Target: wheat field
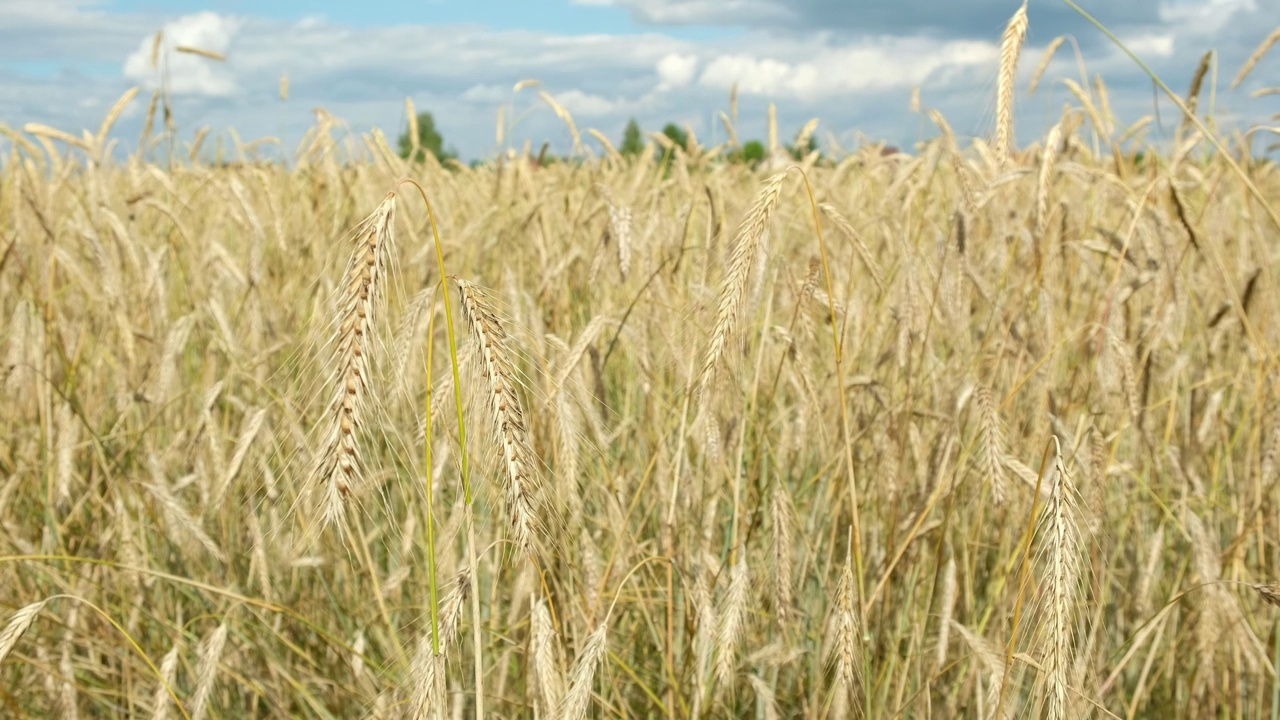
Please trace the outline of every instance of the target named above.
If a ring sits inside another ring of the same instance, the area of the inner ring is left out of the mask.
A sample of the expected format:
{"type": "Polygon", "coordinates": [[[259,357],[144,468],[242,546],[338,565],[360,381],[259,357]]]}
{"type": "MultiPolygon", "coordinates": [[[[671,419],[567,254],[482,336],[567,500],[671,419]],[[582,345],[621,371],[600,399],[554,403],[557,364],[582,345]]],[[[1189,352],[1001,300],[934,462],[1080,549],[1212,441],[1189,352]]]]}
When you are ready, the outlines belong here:
{"type": "MultiPolygon", "coordinates": [[[[1191,115],[1165,151],[1147,139],[1151,119],[1122,128],[1106,104],[1105,86],[1083,87],[1044,138],[1014,147],[1012,91],[1026,10],[1006,30],[995,140],[960,143],[939,113],[922,109],[938,136],[896,155],[871,147],[797,160],[778,154],[759,168],[721,160],[728,147],[659,148],[628,158],[608,147],[583,161],[542,165],[519,153],[476,167],[404,162],[380,133],[349,135],[323,112],[291,164],[201,161],[198,137],[174,161],[115,156],[108,140],[119,106],[97,131],[77,135],[36,124],[14,131],[0,174],[0,650],[0,708],[11,718],[881,718],[1275,718],[1279,712],[1280,383],[1277,378],[1280,171],[1243,150],[1249,140],[1191,115]]],[[[1201,82],[1178,101],[1193,111],[1201,82]]]]}

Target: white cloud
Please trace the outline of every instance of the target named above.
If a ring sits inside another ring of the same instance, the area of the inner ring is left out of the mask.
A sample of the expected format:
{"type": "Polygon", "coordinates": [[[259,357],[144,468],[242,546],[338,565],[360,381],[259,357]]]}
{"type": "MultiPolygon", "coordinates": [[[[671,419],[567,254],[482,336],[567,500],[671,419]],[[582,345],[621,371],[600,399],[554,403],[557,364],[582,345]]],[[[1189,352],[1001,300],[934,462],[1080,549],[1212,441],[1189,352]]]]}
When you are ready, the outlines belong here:
{"type": "Polygon", "coordinates": [[[659,77],[661,89],[676,88],[686,86],[693,80],[697,69],[698,59],[695,55],[686,55],[671,53],[663,57],[657,64],[657,72],[659,77]]]}
{"type": "Polygon", "coordinates": [[[555,98],[570,114],[576,117],[590,118],[606,116],[617,108],[617,103],[600,96],[586,93],[575,89],[555,94],[555,98]]]}
{"type": "Polygon", "coordinates": [[[1173,55],[1175,44],[1175,36],[1168,33],[1146,33],[1139,35],[1132,36],[1123,40],[1127,47],[1141,58],[1147,58],[1154,57],[1167,58],[1173,55]]]}
{"type": "Polygon", "coordinates": [[[957,41],[940,45],[913,39],[896,39],[887,41],[830,48],[804,53],[793,47],[793,55],[812,58],[792,61],[742,54],[721,55],[709,63],[698,81],[704,86],[726,89],[737,83],[741,93],[786,97],[811,101],[859,91],[901,88],[923,83],[936,73],[951,73],[992,63],[998,55],[998,48],[992,43],[957,41]]]}
{"type": "Polygon", "coordinates": [[[463,100],[475,103],[496,104],[509,100],[512,94],[512,88],[508,86],[501,86],[493,84],[476,84],[467,89],[462,95],[463,100]]]}
{"type": "MultiPolygon", "coordinates": [[[[231,95],[238,90],[231,69],[222,62],[193,54],[178,52],[174,48],[185,46],[225,54],[230,46],[232,38],[241,25],[240,20],[208,12],[185,16],[164,26],[159,52],[163,62],[167,62],[169,88],[174,95],[187,94],[217,97],[231,95]]],[[[137,49],[126,58],[124,65],[124,76],[129,80],[145,83],[150,89],[159,86],[159,71],[152,66],[153,36],[141,40],[137,49]]]]}

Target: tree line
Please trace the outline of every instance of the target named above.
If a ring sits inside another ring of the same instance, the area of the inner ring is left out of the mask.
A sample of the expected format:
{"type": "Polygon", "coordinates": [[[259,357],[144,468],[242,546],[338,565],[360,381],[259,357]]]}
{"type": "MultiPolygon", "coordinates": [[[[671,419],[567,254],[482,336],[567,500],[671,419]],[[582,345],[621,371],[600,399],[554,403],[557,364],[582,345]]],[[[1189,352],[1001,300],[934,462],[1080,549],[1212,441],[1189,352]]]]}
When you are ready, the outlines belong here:
{"type": "MultiPolygon", "coordinates": [[[[458,153],[453,147],[446,148],[444,139],[437,128],[433,115],[428,111],[417,113],[418,142],[415,146],[407,128],[398,138],[399,155],[403,158],[424,161],[428,152],[442,163],[457,159],[458,153]]],[[[767,159],[768,149],[762,141],[753,139],[742,144],[722,156],[729,162],[756,165],[767,159]]],[[[643,132],[637,120],[632,118],[625,127],[621,141],[617,148],[622,156],[638,156],[646,150],[643,132]]],[[[674,123],[666,123],[661,132],[673,145],[687,151],[691,149],[689,135],[685,129],[674,123]]],[[[811,135],[802,148],[794,144],[784,147],[787,154],[798,160],[819,149],[815,140],[811,135]]],[[[542,165],[557,162],[558,158],[548,155],[545,148],[539,155],[539,161],[542,165]]],[[[655,150],[660,159],[667,151],[660,147],[655,150]]]]}

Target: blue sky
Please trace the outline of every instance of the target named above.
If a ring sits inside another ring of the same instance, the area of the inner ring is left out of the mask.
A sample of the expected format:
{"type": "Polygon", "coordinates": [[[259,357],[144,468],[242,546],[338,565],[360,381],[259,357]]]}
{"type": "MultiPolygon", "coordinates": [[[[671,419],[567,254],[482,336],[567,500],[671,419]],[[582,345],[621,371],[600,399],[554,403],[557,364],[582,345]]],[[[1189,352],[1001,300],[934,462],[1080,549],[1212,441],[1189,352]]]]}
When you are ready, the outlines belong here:
{"type": "MultiPolygon", "coordinates": [[[[776,105],[783,142],[813,117],[821,121],[816,136],[824,145],[883,140],[905,147],[936,132],[925,116],[909,108],[914,87],[924,108],[938,108],[961,137],[986,136],[992,128],[999,37],[1018,0],[541,0],[525,2],[394,0],[380,2],[204,0],[0,0],[0,122],[15,129],[36,121],[78,134],[82,128],[96,129],[110,105],[131,86],[143,89],[115,128],[125,147],[136,139],[158,74],[149,64],[151,36],[163,28],[179,141],[207,126],[216,138],[234,127],[242,138],[277,137],[292,150],[315,121],[314,107],[322,107],[357,134],[378,127],[393,139],[405,123],[405,98],[434,113],[443,135],[467,159],[494,155],[499,107],[510,104],[521,121],[508,133],[507,147],[550,142],[559,153],[570,150],[566,126],[532,89],[514,95],[514,83],[532,78],[572,114],[580,129],[595,128],[616,141],[629,117],[651,132],[670,121],[688,125],[705,145],[727,139],[718,113],[729,110],[730,87],[739,86],[738,136],[762,139],[770,103],[776,105]],[[180,43],[226,53],[226,63],[171,52],[180,43]],[[277,97],[282,74],[291,82],[288,102],[277,97]]],[[[1280,0],[1162,0],[1126,2],[1082,1],[1180,92],[1206,49],[1218,50],[1216,110],[1225,127],[1248,128],[1280,110],[1280,98],[1250,96],[1280,71],[1280,48],[1235,91],[1226,87],[1249,52],[1280,22],[1280,0]]],[[[1035,0],[1029,6],[1030,30],[1019,74],[1018,136],[1025,143],[1044,135],[1072,96],[1064,81],[1104,78],[1117,131],[1157,110],[1149,79],[1060,0],[1035,0]],[[1025,89],[1045,47],[1059,34],[1073,38],[1054,58],[1036,95],[1025,89]]],[[[1164,102],[1148,139],[1163,142],[1177,111],[1164,102]]]]}

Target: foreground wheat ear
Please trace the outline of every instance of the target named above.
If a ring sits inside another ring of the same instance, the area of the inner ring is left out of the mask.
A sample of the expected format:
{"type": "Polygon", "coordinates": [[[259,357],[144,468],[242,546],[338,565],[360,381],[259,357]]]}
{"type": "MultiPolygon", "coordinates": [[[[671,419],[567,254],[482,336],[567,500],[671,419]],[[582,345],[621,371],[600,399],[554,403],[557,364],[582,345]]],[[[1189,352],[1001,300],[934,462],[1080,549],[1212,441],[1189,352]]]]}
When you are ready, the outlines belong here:
{"type": "Polygon", "coordinates": [[[462,311],[478,351],[475,356],[483,379],[494,431],[498,441],[504,473],[501,493],[510,519],[513,539],[522,549],[533,552],[536,535],[545,534],[547,527],[541,485],[536,459],[529,444],[526,421],[516,386],[516,378],[506,334],[489,300],[482,289],[467,280],[454,276],[453,280],[459,289],[462,311]]]}
{"type": "Polygon", "coordinates": [[[370,383],[370,357],[374,346],[371,337],[380,308],[383,279],[387,257],[394,240],[395,193],[388,193],[382,203],[358,225],[354,233],[355,244],[338,292],[336,324],[330,380],[333,395],[327,412],[329,425],[312,474],[313,489],[321,493],[323,526],[340,525],[343,518],[344,501],[359,484],[363,462],[357,437],[363,426],[370,383]]]}

